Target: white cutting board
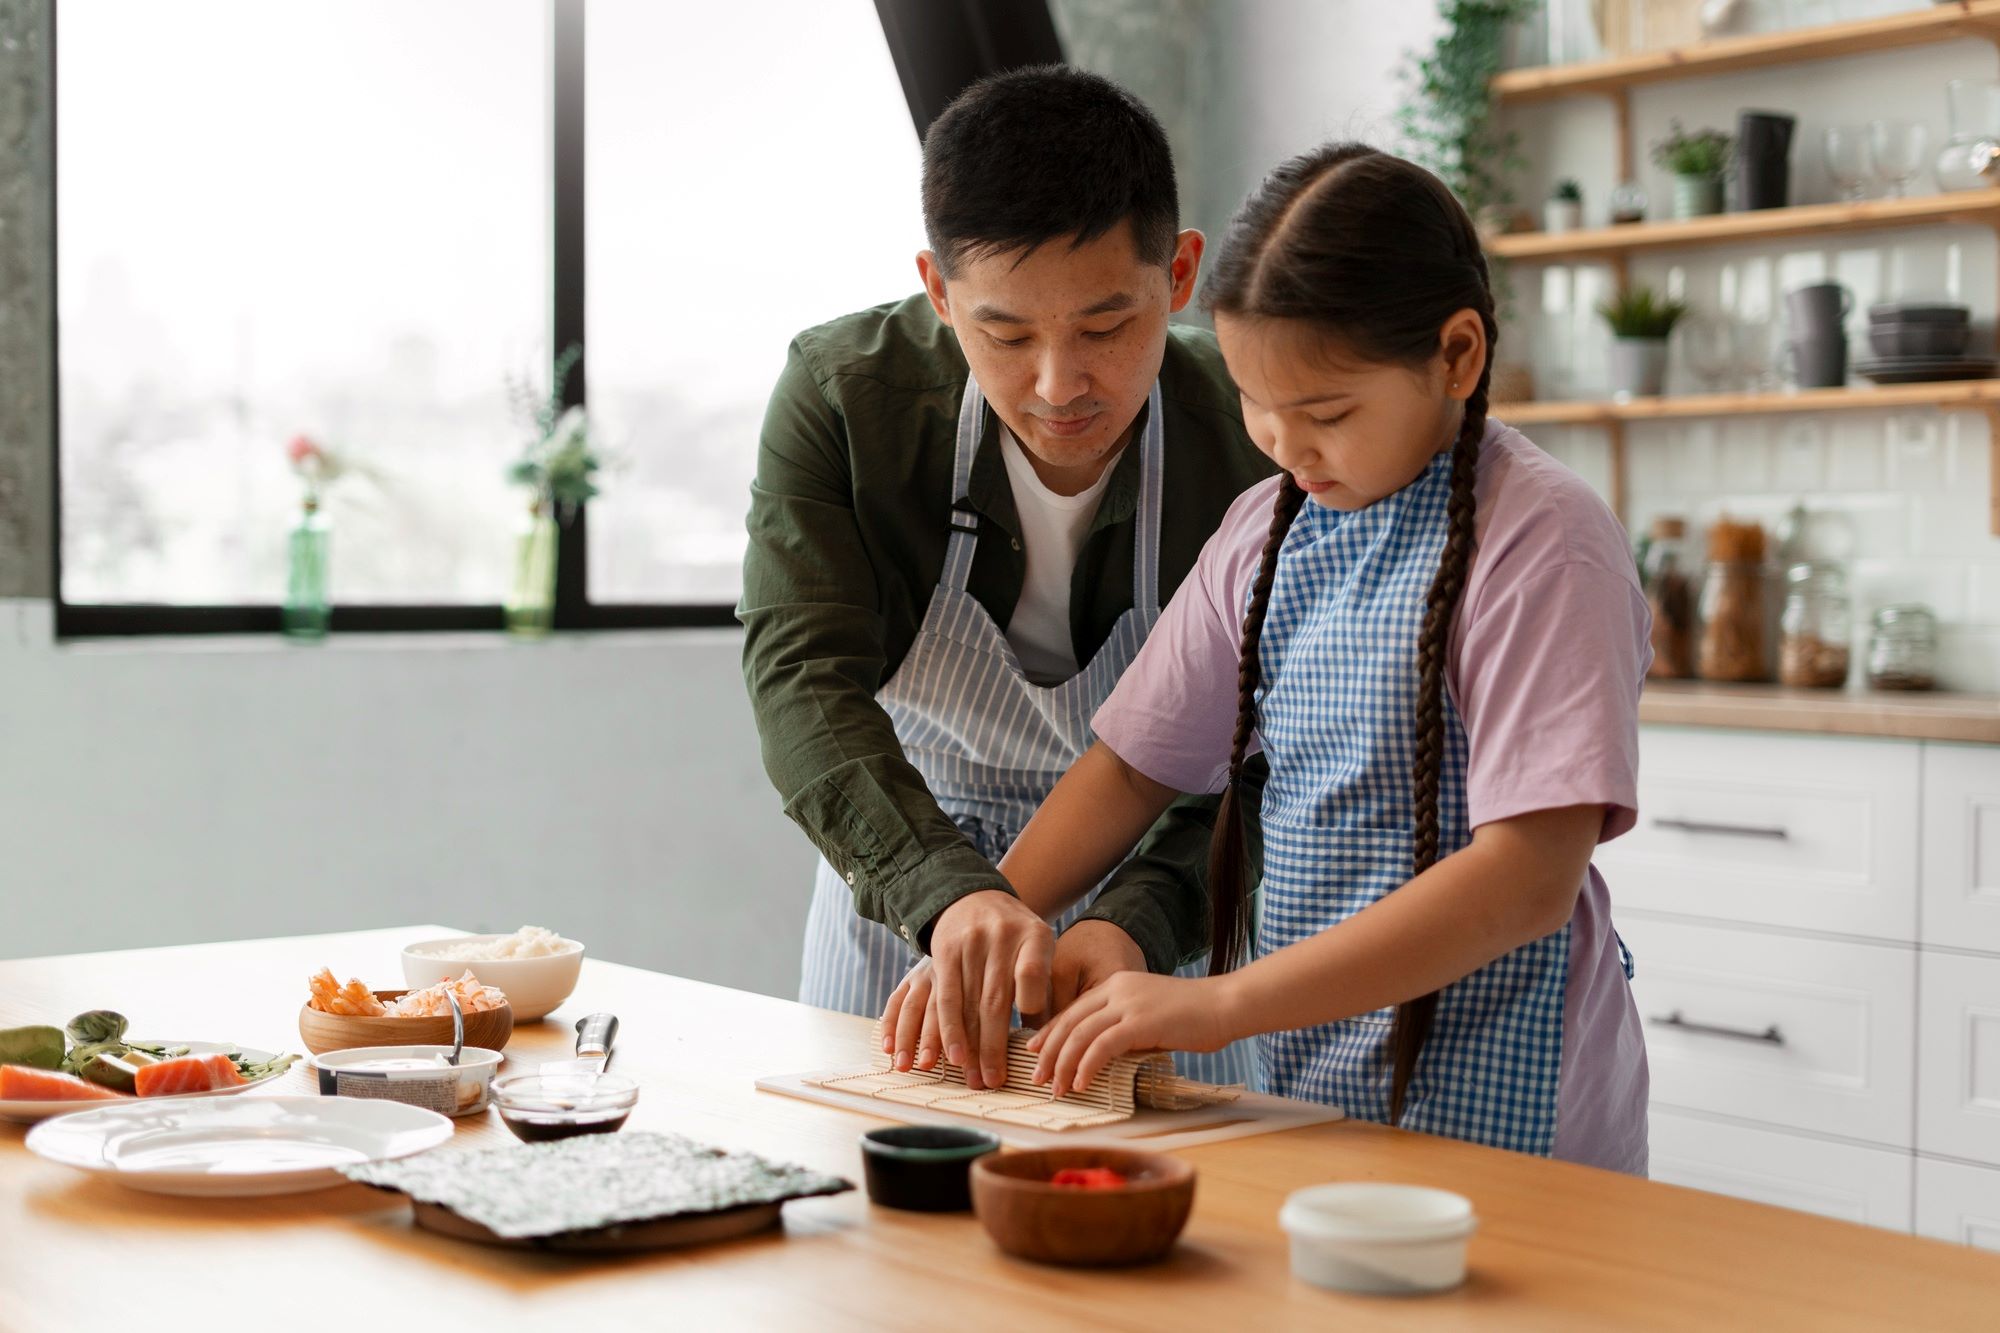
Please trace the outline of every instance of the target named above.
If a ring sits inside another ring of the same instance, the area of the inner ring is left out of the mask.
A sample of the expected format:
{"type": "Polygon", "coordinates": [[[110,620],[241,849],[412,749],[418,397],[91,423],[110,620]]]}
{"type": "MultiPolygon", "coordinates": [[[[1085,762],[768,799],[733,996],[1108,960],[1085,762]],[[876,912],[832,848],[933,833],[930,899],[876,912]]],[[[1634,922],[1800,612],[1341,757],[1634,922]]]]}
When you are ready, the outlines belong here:
{"type": "Polygon", "coordinates": [[[1171,1150],[1336,1121],[1345,1117],[1337,1107],[1247,1092],[1231,1103],[1183,1111],[1139,1109],[1129,1121],[1064,1132],[1051,1132],[883,1099],[807,1082],[856,1071],[847,1069],[763,1077],[755,1082],[759,1089],[910,1124],[972,1127],[990,1132],[1012,1147],[1046,1148],[1109,1140],[1149,1150],[1171,1150]]]}

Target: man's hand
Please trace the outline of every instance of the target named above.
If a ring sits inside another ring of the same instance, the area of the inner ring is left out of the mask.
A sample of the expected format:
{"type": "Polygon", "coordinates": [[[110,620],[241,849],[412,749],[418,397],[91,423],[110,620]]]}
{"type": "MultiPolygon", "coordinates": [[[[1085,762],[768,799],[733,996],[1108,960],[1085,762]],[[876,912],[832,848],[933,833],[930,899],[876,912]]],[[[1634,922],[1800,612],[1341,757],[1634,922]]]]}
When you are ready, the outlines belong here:
{"type": "Polygon", "coordinates": [[[1077,997],[1099,985],[1118,972],[1148,970],[1143,952],[1125,931],[1113,923],[1095,918],[1074,923],[1056,942],[1052,978],[1055,1013],[1065,1011],[1077,997]]]}
{"type": "Polygon", "coordinates": [[[976,1090],[1005,1085],[1007,1070],[1007,1045],[1013,1010],[1018,1006],[1026,1016],[1039,1017],[1050,1012],[1050,980],[1055,950],[1054,932],[1034,911],[1003,889],[968,894],[941,913],[931,929],[929,968],[920,964],[899,986],[884,1010],[884,1038],[894,1040],[895,1067],[904,1069],[919,1051],[920,1038],[935,1035],[945,1057],[966,1070],[968,1086],[976,1090]],[[936,1031],[930,1033],[932,1009],[936,1031]]]}

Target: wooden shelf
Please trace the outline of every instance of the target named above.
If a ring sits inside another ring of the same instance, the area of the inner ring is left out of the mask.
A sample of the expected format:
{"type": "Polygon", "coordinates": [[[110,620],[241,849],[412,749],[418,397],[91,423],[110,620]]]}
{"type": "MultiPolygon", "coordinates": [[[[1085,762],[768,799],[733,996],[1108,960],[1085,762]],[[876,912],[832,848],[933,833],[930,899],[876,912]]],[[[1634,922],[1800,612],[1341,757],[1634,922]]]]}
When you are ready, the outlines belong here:
{"type": "Polygon", "coordinates": [[[1522,233],[1497,236],[1488,243],[1488,254],[1503,260],[1537,263],[1604,260],[1642,252],[1694,248],[1791,237],[1953,223],[1965,223],[2000,228],[2000,188],[1899,199],[1810,205],[1717,215],[1686,220],[1617,226],[1562,233],[1522,233]]]}
{"type": "Polygon", "coordinates": [[[1546,424],[1603,427],[1611,433],[1613,447],[1612,508],[1625,518],[1624,427],[1633,423],[1758,415],[1923,408],[1984,411],[1989,421],[1990,533],[2000,538],[2000,379],[1982,380],[1799,390],[1764,394],[1707,394],[1641,398],[1621,402],[1608,400],[1502,403],[1493,405],[1490,414],[1512,427],[1546,424]]]}
{"type": "Polygon", "coordinates": [[[2000,0],[1960,0],[1886,17],[1779,32],[1721,38],[1684,47],[1635,54],[1604,60],[1503,71],[1490,86],[1501,102],[1518,103],[1591,93],[1617,93],[1635,86],[1878,52],[1885,50],[1940,43],[1967,37],[2000,40],[2000,0]]]}
{"type": "Polygon", "coordinates": [[[2000,379],[1817,389],[1758,394],[1732,393],[1640,398],[1622,402],[1609,400],[1506,403],[1493,405],[1491,413],[1509,425],[1549,424],[1582,425],[1833,411],[1927,408],[1986,410],[2000,405],[2000,379]]]}

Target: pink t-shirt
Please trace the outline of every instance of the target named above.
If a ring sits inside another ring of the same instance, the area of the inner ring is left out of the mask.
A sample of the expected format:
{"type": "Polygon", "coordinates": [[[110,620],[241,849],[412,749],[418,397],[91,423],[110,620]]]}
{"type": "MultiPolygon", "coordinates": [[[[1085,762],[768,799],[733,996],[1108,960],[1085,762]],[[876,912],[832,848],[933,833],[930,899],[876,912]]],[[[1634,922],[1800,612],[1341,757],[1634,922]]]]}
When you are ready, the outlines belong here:
{"type": "MultiPolygon", "coordinates": [[[[1636,823],[1637,704],[1650,654],[1649,616],[1621,525],[1589,486],[1512,429],[1492,421],[1482,444],[1476,476],[1476,550],[1452,629],[1446,683],[1468,738],[1467,800],[1472,827],[1540,810],[1587,804],[1607,807],[1600,842],[1620,835],[1636,823]]],[[[1236,712],[1238,651],[1242,620],[1280,482],[1274,477],[1239,496],[1094,722],[1097,737],[1141,773],[1183,792],[1218,792],[1224,786],[1236,712]]],[[[1607,888],[1592,866],[1572,918],[1554,1157],[1640,1174],[1646,1172],[1648,1079],[1643,1035],[1613,933],[1607,888]]]]}

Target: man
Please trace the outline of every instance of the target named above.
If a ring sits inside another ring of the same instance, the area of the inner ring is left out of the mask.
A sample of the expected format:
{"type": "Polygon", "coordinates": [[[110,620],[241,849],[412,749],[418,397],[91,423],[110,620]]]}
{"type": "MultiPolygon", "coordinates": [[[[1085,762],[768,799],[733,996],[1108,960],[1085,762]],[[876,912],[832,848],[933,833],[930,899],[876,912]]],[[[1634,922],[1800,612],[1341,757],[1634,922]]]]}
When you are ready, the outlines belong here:
{"type": "MultiPolygon", "coordinates": [[[[877,1015],[924,950],[933,957],[940,1045],[975,1087],[1003,1083],[1010,1000],[1034,1016],[1125,967],[1169,971],[1206,949],[1205,854],[1214,801],[1184,800],[1166,814],[1130,862],[1064,923],[1063,939],[1019,899],[995,866],[1042,798],[1091,740],[1089,722],[1234,497],[1269,471],[1243,432],[1238,402],[1211,334],[1168,324],[1193,295],[1204,238],[1179,229],[1172,157],[1158,121],[1130,94],[1098,76],[1050,65],[996,76],[967,89],[934,123],[924,139],[922,294],[809,329],[794,342],[765,420],[751,507],[744,582],[745,672],[768,771],[792,817],[823,853],[808,921],[801,998],[815,1005],[877,1015]]],[[[1195,1069],[1208,1077],[1243,1077],[1242,1053],[1221,1053],[1195,1069]]]]}

